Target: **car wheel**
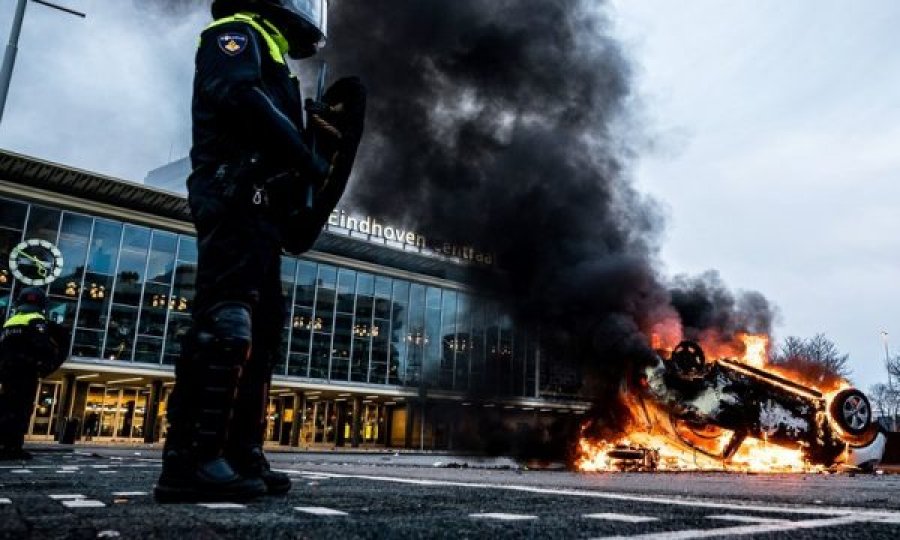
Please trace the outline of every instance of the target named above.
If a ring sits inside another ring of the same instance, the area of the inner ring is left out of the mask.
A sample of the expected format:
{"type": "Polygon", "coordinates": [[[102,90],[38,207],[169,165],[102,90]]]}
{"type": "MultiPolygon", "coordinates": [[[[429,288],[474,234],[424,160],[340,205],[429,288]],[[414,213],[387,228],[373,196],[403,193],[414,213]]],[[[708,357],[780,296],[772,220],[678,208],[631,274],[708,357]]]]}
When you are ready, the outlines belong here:
{"type": "Polygon", "coordinates": [[[705,356],[700,345],[692,341],[682,341],[672,352],[670,359],[675,368],[675,372],[680,378],[688,380],[701,378],[708,372],[705,356]]]}
{"type": "Polygon", "coordinates": [[[840,391],[832,399],[829,410],[832,419],[848,442],[858,445],[864,445],[870,443],[877,434],[877,424],[872,422],[872,412],[870,403],[864,394],[858,390],[850,388],[840,391]]]}

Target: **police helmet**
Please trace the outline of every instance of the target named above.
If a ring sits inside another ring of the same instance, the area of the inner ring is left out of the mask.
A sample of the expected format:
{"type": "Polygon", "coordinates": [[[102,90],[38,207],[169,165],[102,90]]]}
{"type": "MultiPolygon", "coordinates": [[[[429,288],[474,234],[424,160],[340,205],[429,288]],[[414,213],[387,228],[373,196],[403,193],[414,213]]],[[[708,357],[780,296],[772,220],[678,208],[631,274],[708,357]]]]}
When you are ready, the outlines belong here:
{"type": "Polygon", "coordinates": [[[230,16],[242,11],[248,11],[258,14],[273,24],[283,33],[289,44],[288,55],[294,58],[304,58],[314,55],[325,43],[327,36],[327,18],[328,0],[214,0],[211,7],[212,17],[216,19],[230,16]]]}
{"type": "Polygon", "coordinates": [[[46,294],[43,289],[36,287],[26,287],[19,292],[15,303],[16,313],[37,313],[44,312],[47,307],[47,299],[46,294]]]}

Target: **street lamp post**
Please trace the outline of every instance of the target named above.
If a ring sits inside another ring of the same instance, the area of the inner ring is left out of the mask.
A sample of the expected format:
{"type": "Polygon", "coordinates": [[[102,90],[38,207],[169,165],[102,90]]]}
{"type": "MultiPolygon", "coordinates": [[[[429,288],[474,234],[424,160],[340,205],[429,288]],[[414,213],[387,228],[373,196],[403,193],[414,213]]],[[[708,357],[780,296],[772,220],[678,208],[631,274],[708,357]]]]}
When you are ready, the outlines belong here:
{"type": "MultiPolygon", "coordinates": [[[[2,68],[0,68],[0,121],[1,123],[5,108],[11,80],[18,49],[18,43],[24,18],[26,6],[29,0],[18,0],[13,20],[13,24],[3,60],[2,68]]],[[[87,14],[44,0],[30,0],[43,5],[64,12],[84,18],[87,14]]]]}

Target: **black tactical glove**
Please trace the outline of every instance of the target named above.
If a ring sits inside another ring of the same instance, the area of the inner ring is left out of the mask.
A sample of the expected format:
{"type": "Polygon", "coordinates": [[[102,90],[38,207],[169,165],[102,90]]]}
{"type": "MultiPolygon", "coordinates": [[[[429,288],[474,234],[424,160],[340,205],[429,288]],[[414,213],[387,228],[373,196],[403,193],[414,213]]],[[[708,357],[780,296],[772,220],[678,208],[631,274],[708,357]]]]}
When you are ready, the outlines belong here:
{"type": "Polygon", "coordinates": [[[329,104],[311,99],[305,99],[305,107],[308,117],[308,128],[316,128],[316,134],[324,134],[332,138],[336,141],[340,141],[344,136],[336,126],[339,122],[339,115],[341,114],[342,104],[331,106],[329,104]]]}

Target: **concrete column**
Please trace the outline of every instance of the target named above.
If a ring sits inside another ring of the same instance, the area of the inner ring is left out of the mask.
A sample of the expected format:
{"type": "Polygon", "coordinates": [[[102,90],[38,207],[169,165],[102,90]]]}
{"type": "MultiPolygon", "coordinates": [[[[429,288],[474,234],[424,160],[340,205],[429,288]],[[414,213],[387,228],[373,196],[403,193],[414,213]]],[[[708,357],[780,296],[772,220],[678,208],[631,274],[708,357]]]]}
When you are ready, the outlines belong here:
{"type": "Polygon", "coordinates": [[[362,396],[357,396],[353,398],[351,428],[351,446],[355,448],[360,446],[361,432],[362,396]]]}
{"type": "Polygon", "coordinates": [[[336,415],[336,420],[335,447],[343,447],[346,441],[345,434],[345,429],[347,410],[347,401],[335,401],[336,415]]]}
{"type": "Polygon", "coordinates": [[[413,448],[414,420],[414,412],[415,408],[413,404],[413,399],[408,399],[406,405],[405,437],[404,444],[404,448],[413,448]]]}
{"type": "Polygon", "coordinates": [[[299,447],[300,438],[300,434],[303,424],[303,416],[306,407],[305,394],[303,391],[295,391],[293,398],[293,417],[291,427],[290,446],[295,447],[299,447]]]}
{"type": "Polygon", "coordinates": [[[150,393],[147,400],[146,408],[144,418],[144,443],[153,443],[158,440],[158,436],[156,428],[159,411],[160,401],[163,386],[163,382],[157,379],[152,381],[150,393]]]}
{"type": "Polygon", "coordinates": [[[384,416],[384,421],[383,426],[380,426],[379,441],[385,448],[390,448],[392,445],[393,412],[393,406],[384,406],[383,412],[384,416]]]}
{"type": "Polygon", "coordinates": [[[59,402],[57,410],[57,414],[55,439],[57,442],[61,441],[65,430],[65,426],[74,400],[76,380],[74,373],[66,373],[63,378],[60,390],[59,402]]]}

